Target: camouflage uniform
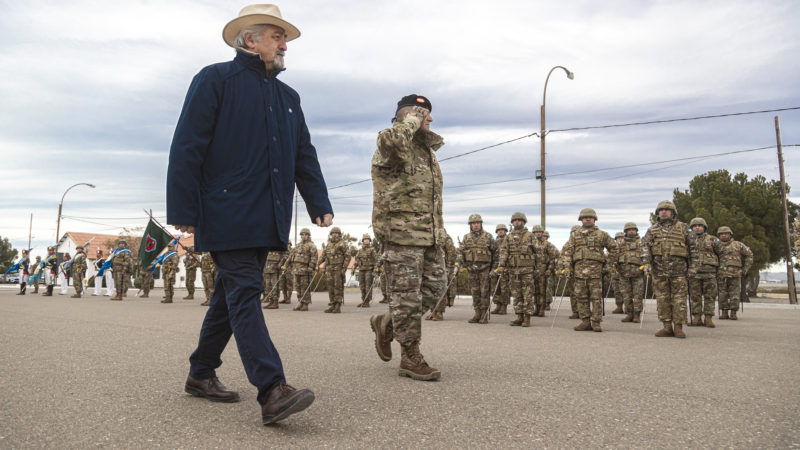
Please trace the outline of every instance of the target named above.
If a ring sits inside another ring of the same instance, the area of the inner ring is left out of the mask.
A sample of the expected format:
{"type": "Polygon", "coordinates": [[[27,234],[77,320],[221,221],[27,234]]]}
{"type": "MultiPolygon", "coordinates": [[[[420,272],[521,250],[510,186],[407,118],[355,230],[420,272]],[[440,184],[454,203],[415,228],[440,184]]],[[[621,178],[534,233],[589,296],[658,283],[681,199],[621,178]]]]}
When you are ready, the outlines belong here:
{"type": "MultiPolygon", "coordinates": [[[[602,308],[603,296],[601,279],[603,270],[603,265],[606,259],[603,249],[609,250],[609,263],[615,264],[617,245],[615,240],[596,226],[587,227],[583,226],[574,226],[571,231],[568,243],[561,255],[564,265],[573,279],[572,294],[576,299],[578,314],[583,323],[579,327],[585,331],[591,319],[591,329],[599,331],[599,324],[602,320],[603,313],[602,308]]],[[[597,216],[594,212],[587,209],[581,212],[579,218],[597,216]]]]}
{"type": "MultiPolygon", "coordinates": [[[[350,258],[348,246],[341,237],[335,237],[331,236],[318,261],[318,267],[325,263],[325,271],[328,277],[329,308],[325,312],[338,312],[337,308],[343,303],[344,285],[344,277],[350,258]]],[[[336,233],[333,230],[331,234],[336,233]]]]}
{"type": "MultiPolygon", "coordinates": [[[[491,287],[493,293],[495,292],[493,300],[497,308],[491,314],[505,314],[511,298],[509,276],[502,276],[500,277],[495,277],[491,287]]],[[[502,244],[502,243],[507,236],[508,230],[506,226],[501,224],[496,227],[496,236],[495,240],[498,251],[502,244]],[[501,236],[497,232],[502,229],[505,230],[507,234],[501,236]]]]}
{"type": "Polygon", "coordinates": [[[568,268],[563,255],[568,252],[571,246],[569,239],[562,248],[558,262],[558,269],[565,284],[562,288],[563,295],[569,295],[571,310],[572,312],[571,319],[576,319],[580,318],[578,311],[577,297],[573,294],[574,278],[568,272],[568,268]]]}
{"type": "Polygon", "coordinates": [[[700,325],[699,316],[703,314],[712,317],[715,313],[716,303],[718,295],[717,272],[721,250],[720,241],[715,237],[705,232],[706,225],[704,219],[701,224],[696,218],[690,223],[690,227],[696,224],[703,225],[705,231],[698,233],[692,232],[693,245],[696,249],[693,264],[694,270],[689,275],[689,288],[692,314],[693,318],[691,325],[700,325]]]}
{"type": "Polygon", "coordinates": [[[173,253],[169,256],[165,257],[162,264],[162,268],[164,287],[165,298],[163,303],[171,303],[174,293],[174,286],[178,269],[179,260],[177,254],[173,249],[175,247],[168,247],[168,254],[173,253]]]}
{"type": "Polygon", "coordinates": [[[202,280],[204,288],[206,300],[202,305],[208,306],[213,295],[215,287],[215,280],[217,275],[217,271],[210,252],[207,252],[202,255],[200,267],[201,268],[202,280]]]}
{"type": "Polygon", "coordinates": [[[453,306],[457,291],[457,275],[456,268],[458,257],[458,252],[451,238],[448,235],[444,248],[445,260],[445,264],[447,272],[447,280],[448,286],[446,296],[447,300],[440,306],[438,312],[442,313],[445,309],[445,302],[449,306],[453,306]]]}
{"type": "MultiPolygon", "coordinates": [[[[612,314],[621,314],[625,313],[624,306],[624,297],[622,293],[619,273],[617,267],[609,265],[607,267],[611,276],[611,281],[616,307],[612,314]]],[[[621,231],[615,234],[615,240],[619,246],[621,245],[625,235],[621,231]]]]}
{"type": "Polygon", "coordinates": [[[32,277],[32,284],[34,288],[34,293],[38,293],[39,287],[39,281],[41,277],[42,268],[41,263],[41,257],[37,255],[35,262],[31,265],[30,270],[32,277]]]}
{"type": "Polygon", "coordinates": [[[367,307],[372,299],[372,288],[374,281],[373,273],[377,263],[378,256],[371,244],[363,244],[363,241],[370,236],[366,236],[362,241],[362,247],[355,256],[355,261],[352,272],[359,271],[359,284],[361,295],[362,305],[367,307]]]}
{"type": "MultiPolygon", "coordinates": [[[[643,303],[645,282],[644,273],[642,269],[644,263],[642,259],[641,240],[637,233],[633,238],[625,235],[624,240],[618,247],[618,258],[616,267],[619,284],[618,298],[623,300],[623,309],[626,315],[623,321],[628,322],[640,323],[640,316],[643,309],[643,303]]],[[[625,229],[637,229],[634,224],[628,224],[625,229]],[[635,226],[629,228],[629,225],[635,226]]]]}
{"type": "Polygon", "coordinates": [[[149,293],[151,289],[152,278],[152,274],[149,268],[140,268],[140,277],[141,289],[144,294],[140,297],[147,298],[149,297],[149,293]]]}
{"type": "Polygon", "coordinates": [[[186,253],[184,263],[185,273],[185,283],[188,295],[184,299],[193,299],[194,297],[197,269],[200,265],[199,261],[195,257],[192,247],[188,247],[186,253]]]}
{"type": "Polygon", "coordinates": [[[535,256],[535,237],[526,229],[524,224],[511,230],[500,245],[498,262],[497,267],[503,269],[502,275],[509,280],[511,294],[514,304],[514,309],[517,319],[511,325],[522,325],[525,319],[529,322],[529,318],[534,314],[533,295],[534,282],[533,280],[536,261],[535,256]]]}
{"type": "Polygon", "coordinates": [[[130,263],[133,258],[130,251],[126,248],[122,248],[116,255],[112,256],[112,266],[114,281],[117,295],[111,299],[114,300],[122,300],[125,288],[125,280],[130,277],[129,273],[130,263]]]}
{"type": "Polygon", "coordinates": [[[72,298],[80,298],[83,290],[83,282],[87,268],[86,256],[81,246],[75,256],[71,267],[73,280],[73,286],[75,289],[75,294],[72,298]]]}
{"type": "Polygon", "coordinates": [[[560,253],[555,245],[548,241],[549,237],[549,233],[546,230],[543,235],[545,241],[548,247],[548,253],[551,259],[551,266],[546,276],[547,280],[546,282],[547,290],[547,305],[551,304],[555,295],[556,295],[555,288],[556,288],[555,284],[558,278],[555,276],[559,261],[560,253]]]}
{"type": "Polygon", "coordinates": [[[311,298],[310,285],[314,271],[317,269],[317,249],[310,237],[308,240],[299,242],[290,254],[288,263],[295,278],[294,282],[297,291],[300,304],[298,308],[302,305],[307,305],[311,303],[311,298]]]}
{"type": "Polygon", "coordinates": [[[278,280],[281,273],[281,268],[284,264],[288,255],[288,251],[272,250],[268,252],[263,271],[263,279],[262,283],[263,289],[261,302],[268,302],[267,309],[274,309],[279,308],[277,304],[279,296],[278,280]]]}
{"type": "Polygon", "coordinates": [[[491,234],[481,229],[477,231],[471,231],[464,236],[461,243],[460,252],[462,267],[468,271],[468,277],[473,303],[473,308],[476,314],[472,321],[478,318],[483,318],[486,311],[489,307],[490,285],[489,281],[490,273],[496,262],[497,245],[491,234]]]}
{"type": "MultiPolygon", "coordinates": [[[[370,320],[376,335],[376,346],[382,359],[391,359],[390,342],[394,337],[403,349],[399,375],[420,379],[438,379],[439,371],[428,366],[418,349],[421,338],[421,318],[426,311],[432,309],[444,292],[446,278],[443,249],[447,235],[443,227],[442,206],[442,175],[435,153],[443,144],[442,137],[422,127],[429,114],[423,107],[415,106],[400,120],[396,120],[392,127],[379,132],[377,148],[372,159],[373,202],[372,223],[376,238],[383,244],[381,257],[390,292],[390,314],[373,316],[370,320]]],[[[409,96],[400,101],[415,97],[422,104],[428,100],[420,96],[409,96]]],[[[397,103],[399,112],[402,103],[397,103]]]]}
{"type": "Polygon", "coordinates": [[[533,289],[535,312],[536,316],[543,317],[545,308],[548,303],[547,290],[547,274],[551,271],[555,261],[554,255],[549,250],[548,244],[542,237],[538,237],[534,234],[538,232],[543,233],[544,230],[539,224],[533,227],[534,239],[534,254],[536,262],[533,275],[534,285],[533,289]]]}
{"type": "Polygon", "coordinates": [[[719,258],[719,269],[718,273],[719,281],[719,302],[721,310],[732,310],[731,318],[736,317],[735,313],[739,308],[739,304],[741,285],[741,278],[751,267],[753,263],[753,253],[747,246],[739,241],[736,241],[731,238],[726,242],[720,240],[721,248],[721,252],[719,258]]]}
{"type": "Polygon", "coordinates": [[[659,319],[664,325],[664,329],[658,332],[657,336],[673,336],[672,329],[673,324],[680,333],[680,337],[685,337],[681,326],[687,322],[687,309],[688,289],[687,276],[690,263],[693,259],[694,248],[690,237],[691,233],[687,224],[677,220],[677,211],[671,201],[665,201],[660,203],[656,211],[672,209],[672,217],[668,219],[658,218],[656,223],[650,227],[642,240],[642,259],[652,272],[654,293],[657,301],[659,319]]]}
{"type": "Polygon", "coordinates": [[[278,290],[283,293],[283,300],[278,303],[291,304],[291,300],[293,288],[293,277],[289,268],[288,263],[290,253],[292,250],[292,246],[290,242],[287,248],[285,260],[282,262],[281,271],[281,275],[279,278],[279,285],[278,290]]]}

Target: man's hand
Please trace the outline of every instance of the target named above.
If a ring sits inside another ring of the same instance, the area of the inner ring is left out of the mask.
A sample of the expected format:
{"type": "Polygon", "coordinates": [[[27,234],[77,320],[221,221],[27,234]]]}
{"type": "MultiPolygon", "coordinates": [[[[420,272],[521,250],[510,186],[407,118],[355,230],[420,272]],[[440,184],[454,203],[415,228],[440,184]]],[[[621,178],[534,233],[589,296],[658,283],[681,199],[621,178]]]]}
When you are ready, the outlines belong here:
{"type": "Polygon", "coordinates": [[[321,217],[319,217],[315,218],[315,222],[317,226],[322,227],[329,227],[332,223],[333,214],[328,213],[321,217]]]}
{"type": "Polygon", "coordinates": [[[194,234],[195,230],[195,226],[183,225],[173,225],[173,227],[183,233],[187,233],[194,234]]]}

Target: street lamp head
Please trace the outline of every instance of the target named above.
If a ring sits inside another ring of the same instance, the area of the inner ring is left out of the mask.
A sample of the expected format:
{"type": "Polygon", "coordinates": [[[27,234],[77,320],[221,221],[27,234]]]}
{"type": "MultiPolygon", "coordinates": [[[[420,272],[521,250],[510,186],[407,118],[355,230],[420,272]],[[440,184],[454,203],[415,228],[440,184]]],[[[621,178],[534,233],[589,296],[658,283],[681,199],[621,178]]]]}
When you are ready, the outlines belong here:
{"type": "Polygon", "coordinates": [[[574,73],[570,71],[567,71],[567,75],[568,79],[573,80],[574,78],[574,73]]]}
{"type": "MultiPolygon", "coordinates": [[[[92,184],[87,184],[88,186],[92,188],[96,188],[96,186],[92,184]]],[[[571,78],[571,75],[570,76],[571,78]]]]}

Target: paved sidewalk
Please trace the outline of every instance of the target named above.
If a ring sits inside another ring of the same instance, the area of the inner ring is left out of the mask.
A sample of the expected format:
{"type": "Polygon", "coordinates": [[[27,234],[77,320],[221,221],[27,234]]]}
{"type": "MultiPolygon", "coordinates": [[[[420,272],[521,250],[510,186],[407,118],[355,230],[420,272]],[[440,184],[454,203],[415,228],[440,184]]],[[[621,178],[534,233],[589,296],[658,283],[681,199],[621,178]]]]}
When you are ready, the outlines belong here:
{"type": "Polygon", "coordinates": [[[551,317],[533,319],[532,328],[509,327],[513,315],[493,316],[490,325],[467,325],[472,303],[464,296],[445,315],[445,322],[424,321],[422,350],[429,363],[443,372],[440,382],[420,382],[398,377],[399,347],[393,344],[396,359],[385,364],[376,356],[367,317],[387,309],[376,302],[367,310],[355,309],[356,293],[348,291],[342,315],[323,314],[328,295],[316,292],[310,313],[293,312],[287,306],[264,312],[270,332],[283,358],[290,385],[314,389],[318,399],[308,410],[272,427],[261,426],[255,388],[248,384],[233,340],[227,349],[218,375],[228,387],[239,390],[243,400],[235,404],[216,404],[184,394],[183,385],[205,308],[198,305],[204,298],[160,305],[160,290],[151,291],[151,298],[111,302],[106,297],[19,296],[6,289],[0,291],[0,356],[4,370],[0,382],[0,448],[168,447],[195,448],[313,448],[330,447],[397,448],[578,447],[676,448],[681,447],[783,448],[800,446],[800,390],[795,379],[800,362],[800,310],[748,304],[740,321],[717,321],[717,329],[687,328],[688,340],[652,336],[660,326],[649,303],[644,326],[620,323],[621,315],[606,315],[603,333],[573,332],[566,299],[552,330],[551,317]]]}

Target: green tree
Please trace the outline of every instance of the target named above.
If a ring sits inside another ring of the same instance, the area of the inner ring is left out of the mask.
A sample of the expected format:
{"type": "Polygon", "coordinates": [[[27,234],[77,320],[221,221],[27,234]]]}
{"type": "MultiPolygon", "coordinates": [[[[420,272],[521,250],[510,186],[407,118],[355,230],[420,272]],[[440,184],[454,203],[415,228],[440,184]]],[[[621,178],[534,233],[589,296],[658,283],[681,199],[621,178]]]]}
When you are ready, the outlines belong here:
{"type": "Polygon", "coordinates": [[[18,250],[13,247],[7,238],[2,238],[0,241],[0,273],[4,273],[15,263],[18,258],[18,250]]]}
{"type": "MultiPolygon", "coordinates": [[[[690,183],[689,189],[682,192],[676,188],[673,193],[673,200],[678,210],[678,216],[680,220],[688,223],[693,217],[703,217],[708,224],[710,233],[715,234],[718,227],[727,225],[733,230],[734,238],[746,244],[754,252],[754,264],[748,276],[749,279],[757,278],[759,272],[768,266],[781,260],[785,256],[785,251],[780,182],[773,180],[768,181],[765,177],[759,175],[751,179],[743,172],[733,176],[726,170],[718,170],[695,176],[690,183]]],[[[800,211],[800,206],[788,201],[789,217],[795,217],[800,211]]]]}

